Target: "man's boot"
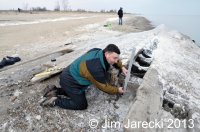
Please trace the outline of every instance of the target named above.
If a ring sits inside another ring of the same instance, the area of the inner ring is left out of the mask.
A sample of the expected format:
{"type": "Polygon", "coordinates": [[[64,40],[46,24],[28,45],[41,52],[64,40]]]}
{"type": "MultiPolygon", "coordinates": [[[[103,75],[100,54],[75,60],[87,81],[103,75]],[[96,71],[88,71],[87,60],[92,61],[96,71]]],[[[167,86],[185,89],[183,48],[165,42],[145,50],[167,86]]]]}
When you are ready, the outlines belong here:
{"type": "Polygon", "coordinates": [[[53,97],[45,99],[43,102],[42,101],[40,105],[44,107],[54,107],[55,106],[55,102],[57,98],[58,97],[53,97]]]}
{"type": "Polygon", "coordinates": [[[44,97],[57,97],[57,90],[53,90],[44,95],[44,97]]]}
{"type": "Polygon", "coordinates": [[[43,93],[44,93],[43,97],[50,97],[48,96],[55,97],[56,95],[57,87],[54,85],[49,85],[44,89],[43,93]]]}

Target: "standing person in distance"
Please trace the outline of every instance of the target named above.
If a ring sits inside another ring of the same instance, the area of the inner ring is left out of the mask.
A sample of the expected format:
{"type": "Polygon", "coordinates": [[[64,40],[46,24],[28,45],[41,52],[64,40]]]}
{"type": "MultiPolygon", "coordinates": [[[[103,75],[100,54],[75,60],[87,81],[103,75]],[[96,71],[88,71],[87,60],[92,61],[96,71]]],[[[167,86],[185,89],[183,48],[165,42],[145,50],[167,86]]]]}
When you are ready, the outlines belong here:
{"type": "Polygon", "coordinates": [[[122,21],[123,13],[123,8],[121,6],[120,9],[118,11],[119,21],[119,25],[122,25],[122,21]]]}

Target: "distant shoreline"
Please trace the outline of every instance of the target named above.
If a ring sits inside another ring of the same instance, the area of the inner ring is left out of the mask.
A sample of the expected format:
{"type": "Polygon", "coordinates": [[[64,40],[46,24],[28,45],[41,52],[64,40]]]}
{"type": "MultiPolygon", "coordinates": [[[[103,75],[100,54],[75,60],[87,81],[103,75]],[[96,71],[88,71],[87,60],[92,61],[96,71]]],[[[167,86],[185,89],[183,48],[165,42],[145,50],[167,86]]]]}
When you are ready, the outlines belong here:
{"type": "Polygon", "coordinates": [[[80,12],[82,13],[76,12],[37,12],[37,14],[11,12],[8,11],[4,12],[0,12],[0,29],[1,42],[0,49],[0,56],[3,57],[7,55],[18,54],[23,57],[22,60],[27,60],[30,58],[36,57],[47,52],[54,50],[55,43],[63,44],[83,39],[84,40],[93,37],[87,34],[93,34],[93,30],[99,30],[99,32],[102,32],[101,29],[102,28],[119,32],[123,34],[136,32],[140,32],[150,30],[154,28],[147,19],[143,17],[139,17],[132,14],[124,14],[123,25],[121,26],[118,25],[118,17],[116,13],[98,13],[80,12]],[[103,26],[108,23],[111,23],[111,29],[103,26]],[[37,51],[37,54],[30,54],[29,50],[33,51],[37,51]],[[82,37],[85,33],[87,37],[82,37]],[[38,47],[46,47],[44,48],[38,49],[38,47]]]}
{"type": "MultiPolygon", "coordinates": [[[[74,18],[67,16],[67,15],[63,17],[64,14],[70,14],[68,15],[74,14],[99,14],[99,15],[103,14],[112,15],[116,15],[116,19],[118,19],[116,13],[110,12],[87,12],[67,11],[38,11],[31,13],[28,11],[24,12],[20,12],[20,13],[15,10],[16,11],[2,11],[1,9],[0,14],[1,15],[8,15],[7,17],[3,18],[0,19],[0,27],[7,26],[11,26],[35,24],[43,23],[48,22],[62,21],[76,19],[78,18],[74,18]],[[27,16],[32,16],[34,17],[29,20],[25,20],[27,16]],[[36,17],[41,15],[45,15],[46,13],[46,17],[36,18],[36,17]],[[15,17],[9,17],[9,15],[18,15],[15,17]],[[55,15],[55,17],[49,16],[49,14],[51,14],[55,15]]],[[[138,32],[150,30],[156,27],[145,17],[141,16],[137,14],[131,13],[125,13],[123,19],[123,26],[120,26],[116,25],[116,22],[111,22],[113,26],[112,25],[112,30],[117,31],[130,33],[131,32],[138,32]]],[[[83,19],[85,18],[84,15],[83,15],[83,19]]]]}

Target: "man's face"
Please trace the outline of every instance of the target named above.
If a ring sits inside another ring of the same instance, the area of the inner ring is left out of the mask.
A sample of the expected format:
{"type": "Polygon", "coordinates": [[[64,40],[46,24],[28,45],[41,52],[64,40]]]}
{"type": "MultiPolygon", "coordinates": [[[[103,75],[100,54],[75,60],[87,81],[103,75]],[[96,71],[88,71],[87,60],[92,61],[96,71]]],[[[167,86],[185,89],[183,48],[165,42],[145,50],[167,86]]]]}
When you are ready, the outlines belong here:
{"type": "Polygon", "coordinates": [[[114,52],[105,52],[105,56],[107,61],[110,65],[112,65],[118,62],[119,58],[119,54],[118,54],[114,52]]]}

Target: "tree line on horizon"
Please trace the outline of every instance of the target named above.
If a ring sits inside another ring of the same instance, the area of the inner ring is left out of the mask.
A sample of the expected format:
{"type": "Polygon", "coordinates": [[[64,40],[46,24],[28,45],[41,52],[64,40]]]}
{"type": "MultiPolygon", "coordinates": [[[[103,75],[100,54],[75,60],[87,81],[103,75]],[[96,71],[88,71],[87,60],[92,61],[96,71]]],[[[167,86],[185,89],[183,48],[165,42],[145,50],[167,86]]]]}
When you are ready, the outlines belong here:
{"type": "Polygon", "coordinates": [[[103,9],[99,11],[89,11],[85,9],[80,9],[72,10],[69,4],[69,1],[67,0],[57,0],[55,3],[54,9],[52,10],[50,10],[45,7],[39,7],[41,6],[35,7],[30,7],[30,9],[28,3],[24,3],[23,6],[23,8],[19,8],[17,9],[19,13],[20,12],[28,12],[32,13],[34,11],[62,11],[77,12],[94,12],[109,13],[115,13],[118,11],[114,9],[108,10],[103,9]]]}

